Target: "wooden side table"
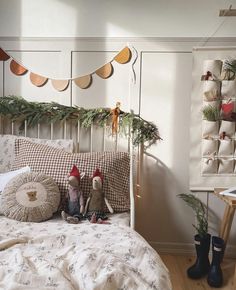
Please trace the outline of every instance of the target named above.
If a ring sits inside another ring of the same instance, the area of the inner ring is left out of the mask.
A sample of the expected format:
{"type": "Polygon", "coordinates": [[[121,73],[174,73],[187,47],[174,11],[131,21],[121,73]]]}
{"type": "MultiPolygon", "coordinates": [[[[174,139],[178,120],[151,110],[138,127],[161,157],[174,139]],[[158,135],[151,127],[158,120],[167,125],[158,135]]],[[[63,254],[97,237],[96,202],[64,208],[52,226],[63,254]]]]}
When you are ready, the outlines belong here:
{"type": "Polygon", "coordinates": [[[225,246],[227,244],[234,216],[236,208],[236,198],[222,195],[219,193],[225,190],[225,188],[215,188],[213,193],[219,198],[225,202],[226,204],[223,219],[222,218],[219,235],[225,242],[225,246]]]}
{"type": "MultiPolygon", "coordinates": [[[[225,242],[225,247],[227,244],[228,240],[235,212],[236,208],[236,198],[219,194],[221,192],[226,189],[224,188],[215,188],[213,193],[219,198],[225,202],[226,204],[223,218],[221,222],[220,230],[219,235],[225,242]]],[[[236,267],[235,265],[234,280],[234,284],[236,287],[236,267]]]]}

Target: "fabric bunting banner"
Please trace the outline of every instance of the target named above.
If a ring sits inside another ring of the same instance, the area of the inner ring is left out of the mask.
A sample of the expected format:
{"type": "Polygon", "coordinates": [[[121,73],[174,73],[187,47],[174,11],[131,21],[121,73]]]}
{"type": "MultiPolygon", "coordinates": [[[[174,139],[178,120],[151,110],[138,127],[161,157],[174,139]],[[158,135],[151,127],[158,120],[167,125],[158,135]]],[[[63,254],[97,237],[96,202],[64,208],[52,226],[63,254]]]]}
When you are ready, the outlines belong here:
{"type": "Polygon", "coordinates": [[[74,78],[62,79],[55,79],[46,77],[38,74],[27,69],[24,65],[20,63],[0,47],[0,61],[8,61],[10,58],[10,68],[11,72],[17,76],[23,76],[29,72],[29,78],[32,84],[38,87],[42,87],[50,80],[53,87],[58,91],[63,91],[67,89],[72,80],[79,88],[84,89],[89,88],[92,83],[92,79],[94,74],[98,76],[103,79],[106,79],[112,76],[114,69],[112,63],[115,61],[120,64],[125,64],[129,62],[132,57],[132,53],[129,47],[125,46],[111,61],[87,75],[79,76],[74,78]]]}

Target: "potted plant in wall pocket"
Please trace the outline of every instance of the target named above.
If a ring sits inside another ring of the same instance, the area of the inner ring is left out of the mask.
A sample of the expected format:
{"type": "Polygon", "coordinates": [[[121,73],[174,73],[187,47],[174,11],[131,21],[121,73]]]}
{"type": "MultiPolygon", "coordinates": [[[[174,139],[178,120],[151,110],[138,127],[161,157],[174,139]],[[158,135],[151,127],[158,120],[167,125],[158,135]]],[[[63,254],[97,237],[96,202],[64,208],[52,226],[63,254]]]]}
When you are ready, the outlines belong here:
{"type": "MultiPolygon", "coordinates": [[[[221,117],[220,114],[220,104],[218,100],[217,100],[214,102],[218,105],[208,105],[204,106],[202,110],[203,118],[203,128],[202,132],[203,134],[203,138],[206,138],[210,136],[212,137],[218,135],[219,127],[219,121],[221,117]]],[[[211,103],[213,102],[209,102],[207,103],[211,103]]]]}
{"type": "Polygon", "coordinates": [[[189,278],[195,279],[199,279],[208,274],[207,281],[210,286],[214,287],[218,287],[222,286],[223,282],[222,269],[221,271],[220,264],[223,256],[224,248],[224,242],[221,238],[217,237],[212,237],[212,248],[213,256],[211,266],[210,264],[208,255],[210,247],[211,236],[208,232],[208,227],[207,206],[199,199],[195,195],[191,194],[180,194],[177,196],[185,201],[187,205],[191,207],[195,213],[196,219],[196,225],[193,225],[197,232],[198,233],[194,236],[194,240],[196,251],[197,257],[195,263],[191,267],[187,269],[187,274],[189,278]]]}

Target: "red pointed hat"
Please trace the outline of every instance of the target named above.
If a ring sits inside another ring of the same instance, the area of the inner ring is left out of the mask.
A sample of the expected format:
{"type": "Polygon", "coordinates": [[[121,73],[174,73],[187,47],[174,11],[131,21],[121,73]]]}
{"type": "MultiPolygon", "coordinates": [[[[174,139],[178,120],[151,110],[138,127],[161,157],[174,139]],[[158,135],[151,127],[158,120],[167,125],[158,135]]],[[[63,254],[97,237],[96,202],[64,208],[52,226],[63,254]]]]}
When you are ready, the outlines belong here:
{"type": "Polygon", "coordinates": [[[70,173],[70,176],[73,176],[80,180],[80,173],[77,167],[75,166],[77,165],[73,165],[73,167],[70,173]]]}
{"type": "Polygon", "coordinates": [[[99,176],[103,182],[103,177],[99,169],[98,168],[94,171],[93,176],[93,178],[97,176],[99,176]]]}

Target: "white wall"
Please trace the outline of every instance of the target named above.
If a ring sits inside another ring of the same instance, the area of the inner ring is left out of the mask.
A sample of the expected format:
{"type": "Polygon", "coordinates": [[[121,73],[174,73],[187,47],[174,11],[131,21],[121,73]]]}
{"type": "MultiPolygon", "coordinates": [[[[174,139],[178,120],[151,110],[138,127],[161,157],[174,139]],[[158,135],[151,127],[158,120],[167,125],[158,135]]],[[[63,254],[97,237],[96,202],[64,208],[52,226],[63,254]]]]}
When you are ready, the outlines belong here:
{"type": "MultiPolygon", "coordinates": [[[[149,149],[150,157],[146,156],[144,160],[144,174],[142,182],[142,198],[137,201],[137,230],[151,242],[153,246],[163,251],[189,251],[194,231],[192,225],[194,218],[192,212],[175,195],[179,193],[188,192],[189,186],[188,174],[189,158],[189,127],[192,61],[192,47],[203,43],[202,37],[211,36],[223,19],[217,16],[219,8],[227,8],[232,1],[182,1],[101,1],[24,0],[14,1],[0,0],[0,46],[10,49],[17,58],[17,50],[23,51],[19,57],[38,72],[65,77],[70,73],[70,56],[72,51],[74,56],[73,69],[74,74],[83,72],[87,66],[91,68],[114,54],[128,42],[136,47],[140,55],[135,66],[139,81],[131,88],[131,103],[144,117],[158,125],[163,141],[149,149]],[[3,36],[36,37],[78,37],[82,36],[127,37],[123,39],[76,39],[47,40],[41,39],[21,40],[17,39],[9,40],[3,36]],[[191,39],[161,40],[157,38],[149,40],[148,36],[169,37],[191,37],[191,39]],[[132,37],[142,35],[142,39],[132,37]],[[34,53],[42,55],[35,58],[34,53]],[[53,51],[51,61],[49,55],[53,51]],[[30,50],[32,55],[28,57],[30,50]]],[[[72,102],[79,105],[91,106],[112,106],[120,97],[124,98],[124,109],[128,109],[129,105],[125,100],[129,95],[127,77],[128,66],[122,66],[116,71],[113,78],[97,83],[86,92],[74,88],[63,93],[56,93],[49,88],[32,89],[24,76],[20,81],[7,72],[5,80],[5,93],[22,94],[29,99],[35,97],[39,100],[54,100],[66,103],[72,102]]],[[[235,18],[227,18],[215,36],[228,37],[235,37],[235,18]]],[[[209,196],[211,208],[221,216],[223,211],[222,204],[209,196]]],[[[229,243],[235,245],[235,223],[229,243]]],[[[235,45],[235,42],[221,41],[220,45],[235,45]]],[[[203,193],[200,197],[206,202],[209,197],[203,193]]],[[[217,43],[209,41],[207,45],[218,45],[217,43]]],[[[0,81],[3,72],[0,66],[0,81]]],[[[217,228],[217,224],[216,220],[213,227],[217,228]]]]}
{"type": "MultiPolygon", "coordinates": [[[[189,252],[192,244],[194,216],[190,209],[186,207],[184,203],[175,196],[179,193],[189,192],[189,135],[190,105],[192,70],[192,47],[197,43],[192,41],[186,42],[177,41],[169,42],[161,41],[157,39],[150,42],[137,39],[129,44],[136,47],[139,56],[135,68],[137,75],[137,83],[133,84],[129,82],[131,72],[130,65],[116,65],[114,75],[106,80],[96,78],[90,89],[82,90],[74,86],[61,93],[54,90],[49,82],[42,88],[35,87],[30,83],[28,75],[20,77],[15,76],[10,72],[8,62],[4,66],[4,84],[2,94],[10,94],[21,95],[29,100],[56,101],[66,104],[72,103],[79,106],[92,107],[112,107],[116,102],[121,100],[123,110],[129,110],[130,107],[140,111],[142,117],[153,122],[158,126],[163,140],[147,150],[149,156],[145,156],[141,186],[141,199],[137,199],[137,229],[158,251],[189,252]]],[[[90,39],[84,40],[40,40],[36,39],[27,40],[8,40],[0,39],[0,45],[9,50],[12,55],[21,61],[32,71],[53,77],[60,75],[66,77],[72,72],[73,76],[93,71],[100,65],[113,57],[117,51],[125,45],[128,39],[107,41],[90,39]],[[71,69],[71,54],[73,60],[71,69]],[[76,50],[69,49],[76,46],[76,50]]],[[[211,232],[217,234],[219,219],[223,213],[223,204],[203,192],[200,196],[204,202],[209,201],[211,209],[218,215],[211,225],[211,232]]],[[[235,225],[229,241],[231,245],[235,245],[235,225]]],[[[222,43],[218,45],[231,45],[236,43],[222,43]]],[[[212,46],[218,43],[211,43],[212,46]]]]}
{"type": "MultiPolygon", "coordinates": [[[[101,37],[131,37],[135,36],[147,37],[151,36],[160,37],[207,37],[212,35],[223,19],[218,17],[219,9],[224,8],[228,8],[230,4],[236,5],[236,0],[196,0],[120,0],[118,1],[112,0],[6,0],[0,0],[0,36],[50,37],[68,37],[81,36],[86,37],[90,36],[101,37]]],[[[215,36],[235,36],[235,28],[236,20],[232,17],[228,17],[226,22],[219,30],[215,36]]]]}

